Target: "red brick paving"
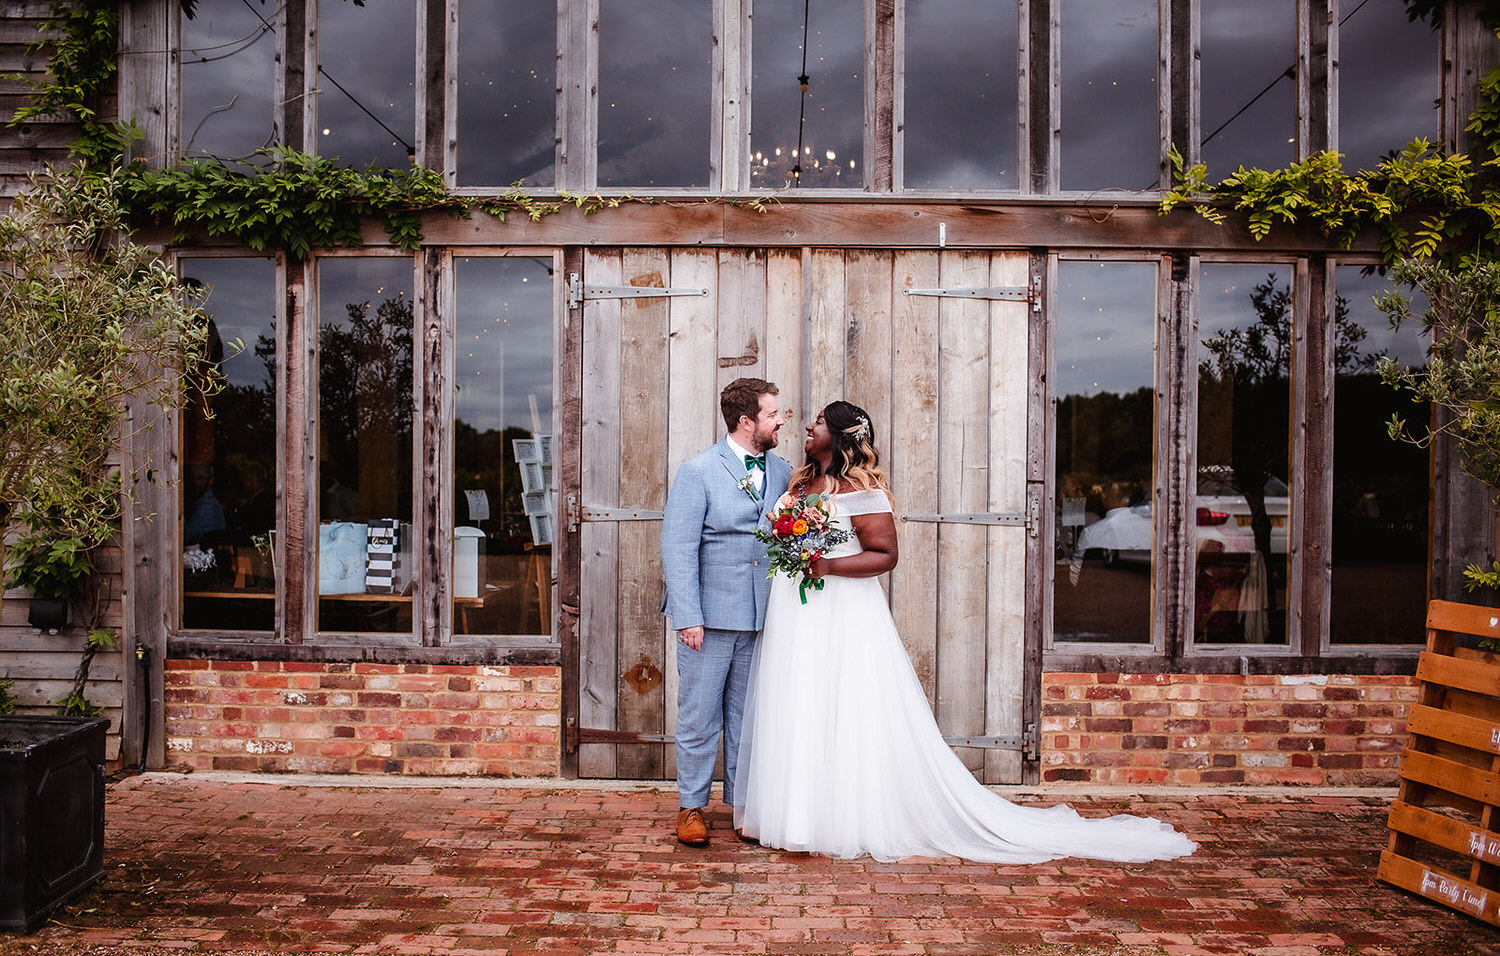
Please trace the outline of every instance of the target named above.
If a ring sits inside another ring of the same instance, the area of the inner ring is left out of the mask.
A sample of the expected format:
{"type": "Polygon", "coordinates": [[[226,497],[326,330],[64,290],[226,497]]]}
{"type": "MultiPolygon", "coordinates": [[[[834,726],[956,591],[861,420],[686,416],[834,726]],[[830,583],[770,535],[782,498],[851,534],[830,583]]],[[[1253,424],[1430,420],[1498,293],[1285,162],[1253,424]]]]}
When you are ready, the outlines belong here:
{"type": "MultiPolygon", "coordinates": [[[[107,882],[32,936],[0,937],[2,954],[211,953],[298,952],[408,954],[624,953],[647,954],[925,954],[931,956],[1008,953],[1251,954],[1255,956],[1320,956],[1324,954],[1500,954],[1500,930],[1373,880],[1389,798],[1384,792],[1179,792],[1161,788],[1135,797],[1063,792],[1084,815],[1142,811],[1166,819],[1201,843],[1196,856],[1167,863],[1120,865],[1074,860],[1025,867],[920,859],[897,864],[832,860],[738,844],[724,814],[711,814],[715,842],[705,851],[679,846],[667,829],[677,802],[672,790],[470,785],[439,789],[309,786],[292,777],[252,783],[213,777],[148,774],[111,785],[108,806],[107,882]]],[[[1061,799],[1056,791],[1016,791],[1016,802],[1045,805],[1061,799]]]]}

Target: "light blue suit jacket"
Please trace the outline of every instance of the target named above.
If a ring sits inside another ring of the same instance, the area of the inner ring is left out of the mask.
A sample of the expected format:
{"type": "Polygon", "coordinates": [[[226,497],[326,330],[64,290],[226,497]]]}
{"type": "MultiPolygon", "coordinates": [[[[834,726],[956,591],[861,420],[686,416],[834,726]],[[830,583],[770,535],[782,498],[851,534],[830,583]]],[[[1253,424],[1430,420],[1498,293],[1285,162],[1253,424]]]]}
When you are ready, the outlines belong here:
{"type": "Polygon", "coordinates": [[[661,534],[661,550],[666,589],[663,608],[677,630],[697,626],[727,630],[760,630],[763,624],[769,588],[766,548],[752,533],[757,526],[769,527],[764,515],[787,489],[791,472],[789,463],[769,451],[763,491],[755,498],[738,484],[747,473],[743,459],[732,452],[725,437],[681,466],[670,488],[661,534]]]}

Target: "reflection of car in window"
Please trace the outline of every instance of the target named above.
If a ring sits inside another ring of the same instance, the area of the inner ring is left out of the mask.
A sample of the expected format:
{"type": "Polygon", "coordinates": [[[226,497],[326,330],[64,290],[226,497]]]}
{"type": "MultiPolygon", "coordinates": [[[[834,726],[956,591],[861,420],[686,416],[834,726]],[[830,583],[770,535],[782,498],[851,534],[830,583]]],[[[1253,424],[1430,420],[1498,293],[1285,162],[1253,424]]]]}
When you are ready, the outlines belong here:
{"type": "MultiPolygon", "coordinates": [[[[1228,553],[1249,553],[1255,551],[1254,512],[1248,499],[1225,468],[1214,467],[1201,469],[1195,503],[1195,537],[1197,549],[1228,553]]],[[[1103,517],[1081,529],[1076,542],[1076,553],[1098,551],[1106,562],[1149,563],[1153,537],[1153,521],[1151,501],[1110,509],[1103,517]]],[[[1282,480],[1273,476],[1264,483],[1264,510],[1271,523],[1270,546],[1271,554],[1286,554],[1289,490],[1282,480]]]]}

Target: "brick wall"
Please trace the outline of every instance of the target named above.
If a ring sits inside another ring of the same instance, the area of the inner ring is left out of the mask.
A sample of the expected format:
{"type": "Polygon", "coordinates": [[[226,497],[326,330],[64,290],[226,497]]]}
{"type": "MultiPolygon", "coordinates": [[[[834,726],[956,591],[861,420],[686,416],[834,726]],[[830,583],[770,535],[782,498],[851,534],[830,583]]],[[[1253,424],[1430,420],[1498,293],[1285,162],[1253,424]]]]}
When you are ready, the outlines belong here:
{"type": "Polygon", "coordinates": [[[166,666],[165,728],[168,766],[208,770],[393,774],[555,776],[559,773],[561,676],[557,666],[465,666],[168,660],[166,666]]]}
{"type": "Polygon", "coordinates": [[[1102,784],[1269,784],[1355,786],[1394,785],[1397,762],[1405,743],[1405,714],[1418,695],[1416,678],[1397,676],[1279,676],[1044,673],[1041,738],[1043,781],[1083,781],[1102,784]]]}

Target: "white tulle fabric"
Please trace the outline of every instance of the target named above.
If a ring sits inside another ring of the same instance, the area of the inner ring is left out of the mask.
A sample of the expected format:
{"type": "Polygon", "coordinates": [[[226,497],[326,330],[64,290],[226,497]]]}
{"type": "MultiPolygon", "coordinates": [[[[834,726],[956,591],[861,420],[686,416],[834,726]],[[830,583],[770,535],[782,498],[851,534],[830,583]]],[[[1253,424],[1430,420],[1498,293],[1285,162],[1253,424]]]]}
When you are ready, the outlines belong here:
{"type": "MultiPolygon", "coordinates": [[[[765,845],[838,857],[871,856],[883,862],[914,856],[950,856],[985,862],[1032,863],[1070,856],[1129,862],[1169,859],[1193,853],[1196,844],[1158,819],[1122,815],[1086,820],[1065,805],[1043,808],[1016,806],[981,785],[944,741],[900,639],[877,579],[828,577],[823,591],[809,591],[806,606],[800,603],[797,585],[780,574],[773,583],[764,630],[758,642],[742,732],[734,822],[765,845]]],[[[852,516],[891,511],[887,498],[880,492],[855,492],[835,496],[835,521],[848,528],[852,516]]],[[[851,539],[831,556],[859,553],[858,541],[851,539]]]]}

